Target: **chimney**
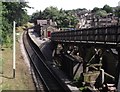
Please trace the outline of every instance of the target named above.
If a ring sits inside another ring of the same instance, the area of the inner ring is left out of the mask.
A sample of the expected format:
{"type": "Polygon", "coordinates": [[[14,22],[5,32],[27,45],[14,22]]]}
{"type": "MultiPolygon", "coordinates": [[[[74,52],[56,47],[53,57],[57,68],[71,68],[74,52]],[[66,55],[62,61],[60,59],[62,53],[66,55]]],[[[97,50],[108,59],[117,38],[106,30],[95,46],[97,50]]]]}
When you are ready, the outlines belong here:
{"type": "Polygon", "coordinates": [[[47,25],[50,25],[50,21],[51,20],[47,19],[47,25]]]}
{"type": "Polygon", "coordinates": [[[52,25],[52,20],[50,19],[48,19],[47,22],[48,25],[52,25]]]}

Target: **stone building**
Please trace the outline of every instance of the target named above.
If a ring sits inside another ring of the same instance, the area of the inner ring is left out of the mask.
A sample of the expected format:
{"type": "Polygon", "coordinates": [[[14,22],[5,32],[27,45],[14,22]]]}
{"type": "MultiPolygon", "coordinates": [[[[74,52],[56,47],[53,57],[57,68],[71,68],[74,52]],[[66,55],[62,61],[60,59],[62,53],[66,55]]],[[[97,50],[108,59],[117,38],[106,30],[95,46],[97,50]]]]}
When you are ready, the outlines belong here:
{"type": "Polygon", "coordinates": [[[51,36],[49,35],[53,32],[59,30],[56,28],[57,24],[57,23],[52,21],[51,19],[47,20],[37,20],[36,23],[36,30],[35,30],[39,35],[39,36],[43,38],[47,38],[51,36]]]}

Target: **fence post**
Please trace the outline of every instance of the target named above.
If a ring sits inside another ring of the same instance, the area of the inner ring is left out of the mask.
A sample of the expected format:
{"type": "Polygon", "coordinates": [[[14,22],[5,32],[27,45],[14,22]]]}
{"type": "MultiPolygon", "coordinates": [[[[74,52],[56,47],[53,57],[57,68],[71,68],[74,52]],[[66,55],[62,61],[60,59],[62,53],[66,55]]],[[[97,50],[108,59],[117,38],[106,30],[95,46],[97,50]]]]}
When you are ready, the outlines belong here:
{"type": "Polygon", "coordinates": [[[15,21],[13,21],[13,78],[15,78],[15,62],[16,58],[15,53],[16,55],[16,51],[15,38],[16,40],[15,33],[16,35],[15,30],[15,21]]]}

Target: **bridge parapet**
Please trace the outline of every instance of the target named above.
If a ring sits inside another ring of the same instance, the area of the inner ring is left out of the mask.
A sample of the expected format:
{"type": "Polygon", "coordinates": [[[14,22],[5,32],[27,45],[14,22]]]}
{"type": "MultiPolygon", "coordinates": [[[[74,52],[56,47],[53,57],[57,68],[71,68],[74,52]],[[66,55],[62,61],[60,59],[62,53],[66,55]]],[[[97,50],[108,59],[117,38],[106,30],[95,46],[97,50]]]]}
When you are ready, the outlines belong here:
{"type": "Polygon", "coordinates": [[[86,44],[90,43],[101,44],[105,44],[116,45],[116,46],[120,45],[120,25],[116,25],[112,26],[105,27],[91,28],[83,29],[79,30],[69,31],[53,32],[51,35],[51,39],[52,41],[63,42],[67,42],[82,43],[88,43],[86,44]]]}

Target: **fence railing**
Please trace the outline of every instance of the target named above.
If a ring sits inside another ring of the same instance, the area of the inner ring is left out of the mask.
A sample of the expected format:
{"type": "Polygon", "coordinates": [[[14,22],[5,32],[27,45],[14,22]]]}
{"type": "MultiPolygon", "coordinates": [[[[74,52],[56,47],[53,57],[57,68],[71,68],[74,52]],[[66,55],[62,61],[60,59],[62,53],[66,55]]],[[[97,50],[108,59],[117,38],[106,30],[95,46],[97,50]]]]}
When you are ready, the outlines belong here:
{"type": "Polygon", "coordinates": [[[104,27],[92,28],[84,29],[69,31],[65,31],[55,32],[51,33],[51,40],[53,41],[68,42],[75,42],[84,43],[82,42],[87,43],[97,43],[112,44],[118,44],[119,46],[120,42],[120,25],[113,25],[111,26],[104,27]]]}

